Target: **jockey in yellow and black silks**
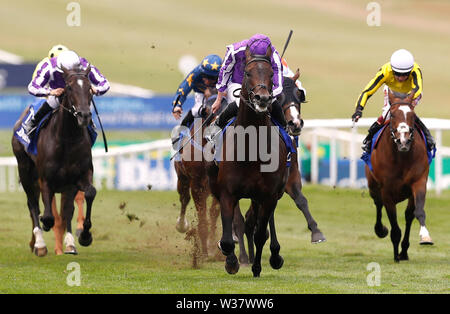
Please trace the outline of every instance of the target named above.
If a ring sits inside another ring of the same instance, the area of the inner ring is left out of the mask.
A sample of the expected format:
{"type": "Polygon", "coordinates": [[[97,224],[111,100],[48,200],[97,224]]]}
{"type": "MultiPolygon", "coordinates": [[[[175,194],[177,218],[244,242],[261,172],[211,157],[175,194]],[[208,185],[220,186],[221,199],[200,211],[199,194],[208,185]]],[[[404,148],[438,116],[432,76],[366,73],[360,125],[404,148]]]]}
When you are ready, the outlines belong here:
{"type": "MultiPolygon", "coordinates": [[[[413,105],[416,106],[422,98],[423,83],[421,70],[419,66],[414,60],[413,55],[408,51],[404,49],[400,49],[393,53],[389,62],[383,65],[372,80],[368,83],[358,98],[356,104],[355,112],[352,116],[352,120],[356,122],[362,116],[362,112],[369,98],[384,84],[384,104],[382,114],[372,126],[368,130],[369,134],[364,141],[363,151],[370,152],[372,138],[381,127],[385,121],[389,118],[389,110],[390,106],[388,98],[388,90],[405,94],[414,93],[413,100],[413,105]]],[[[419,118],[416,115],[416,122],[422,129],[426,137],[429,151],[434,148],[435,142],[429,131],[419,118]]]]}

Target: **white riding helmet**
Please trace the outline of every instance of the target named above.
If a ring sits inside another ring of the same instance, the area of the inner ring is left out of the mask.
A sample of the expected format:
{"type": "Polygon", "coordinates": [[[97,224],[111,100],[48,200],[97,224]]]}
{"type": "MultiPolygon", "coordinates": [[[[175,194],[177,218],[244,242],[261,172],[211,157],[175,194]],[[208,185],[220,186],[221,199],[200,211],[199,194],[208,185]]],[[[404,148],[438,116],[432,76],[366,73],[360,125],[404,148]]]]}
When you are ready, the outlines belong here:
{"type": "Polygon", "coordinates": [[[80,62],[80,57],[73,51],[63,51],[58,55],[57,60],[57,66],[56,70],[60,72],[63,72],[62,68],[64,67],[65,69],[70,70],[79,69],[81,65],[80,62]]]}
{"type": "Polygon", "coordinates": [[[413,69],[414,65],[414,58],[412,54],[408,51],[404,49],[399,49],[392,54],[390,61],[391,66],[393,70],[394,71],[400,73],[405,73],[409,72],[413,69]]]}

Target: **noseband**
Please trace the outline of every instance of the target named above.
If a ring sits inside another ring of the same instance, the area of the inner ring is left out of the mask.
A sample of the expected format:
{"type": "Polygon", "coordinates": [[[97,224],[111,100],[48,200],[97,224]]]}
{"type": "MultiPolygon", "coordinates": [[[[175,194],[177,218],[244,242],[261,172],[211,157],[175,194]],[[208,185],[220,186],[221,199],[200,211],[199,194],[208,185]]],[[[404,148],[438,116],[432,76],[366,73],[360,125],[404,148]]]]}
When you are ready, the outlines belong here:
{"type": "MultiPolygon", "coordinates": [[[[63,101],[61,102],[61,106],[63,110],[65,110],[71,114],[76,118],[82,114],[81,112],[76,110],[76,108],[72,103],[70,100],[66,91],[69,87],[72,87],[70,85],[66,83],[65,86],[64,90],[65,90],[63,98],[63,101]],[[65,107],[63,103],[64,103],[64,99],[65,99],[68,105],[68,107],[65,107]]],[[[72,73],[74,74],[70,74],[67,78],[67,80],[72,77],[75,76],[77,76],[81,78],[86,78],[86,75],[81,73],[72,73]]]]}
{"type": "MultiPolygon", "coordinates": [[[[258,84],[251,88],[251,89],[247,87],[247,83],[245,84],[248,97],[248,100],[245,101],[246,104],[255,111],[256,111],[256,106],[259,101],[259,100],[254,98],[258,95],[255,94],[261,89],[266,89],[269,93],[269,100],[270,102],[273,98],[273,94],[272,89],[268,87],[264,84],[258,84]]],[[[265,62],[271,64],[271,63],[270,59],[265,56],[261,55],[255,55],[252,59],[247,62],[245,68],[247,68],[247,66],[253,62],[265,62]]],[[[246,74],[247,71],[244,70],[246,74]]]]}

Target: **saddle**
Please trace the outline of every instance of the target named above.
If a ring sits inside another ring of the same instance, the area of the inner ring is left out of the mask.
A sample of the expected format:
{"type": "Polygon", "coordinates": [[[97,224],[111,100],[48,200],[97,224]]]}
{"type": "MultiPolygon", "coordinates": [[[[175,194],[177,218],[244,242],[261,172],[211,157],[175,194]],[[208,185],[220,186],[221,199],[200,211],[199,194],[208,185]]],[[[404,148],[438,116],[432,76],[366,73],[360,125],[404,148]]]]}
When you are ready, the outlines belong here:
{"type": "MultiPolygon", "coordinates": [[[[29,106],[28,112],[20,122],[20,126],[14,133],[14,135],[24,147],[27,152],[32,155],[37,156],[37,144],[39,136],[40,131],[48,122],[53,114],[56,110],[53,111],[44,116],[37,126],[35,132],[32,133],[31,138],[27,135],[24,129],[24,121],[34,118],[34,113],[38,111],[38,110],[46,100],[44,99],[38,99],[29,106]]],[[[88,131],[90,136],[91,142],[91,146],[93,146],[95,142],[97,137],[97,133],[93,124],[88,126],[88,131]]]]}

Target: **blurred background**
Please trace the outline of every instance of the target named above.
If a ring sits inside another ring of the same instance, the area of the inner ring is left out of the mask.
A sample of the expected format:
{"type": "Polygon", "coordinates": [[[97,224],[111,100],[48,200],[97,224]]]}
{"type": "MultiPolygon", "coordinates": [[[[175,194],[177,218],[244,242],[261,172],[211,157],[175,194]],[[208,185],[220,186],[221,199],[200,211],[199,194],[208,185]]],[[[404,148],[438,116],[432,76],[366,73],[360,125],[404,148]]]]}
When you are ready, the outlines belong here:
{"type": "MultiPolygon", "coordinates": [[[[53,45],[62,44],[72,49],[95,65],[112,83],[111,91],[105,97],[97,97],[98,107],[111,147],[167,140],[172,127],[179,123],[171,115],[172,97],[187,71],[192,68],[205,56],[213,53],[224,57],[226,45],[248,38],[257,32],[268,35],[281,55],[289,30],[293,30],[293,35],[284,57],[292,69],[300,68],[302,82],[307,91],[307,103],[302,106],[302,116],[306,125],[312,119],[351,119],[357,98],[365,86],[396,49],[404,48],[410,50],[421,67],[424,80],[423,98],[416,111],[420,117],[450,119],[450,107],[446,93],[450,85],[450,1],[442,0],[419,1],[415,0],[378,1],[374,2],[359,0],[293,0],[203,1],[152,0],[106,1],[21,0],[5,3],[0,12],[0,137],[0,156],[12,157],[10,142],[12,126],[25,107],[33,101],[26,88],[35,65],[45,56],[53,45]]],[[[149,152],[136,151],[134,158],[127,154],[128,166],[118,166],[119,157],[114,161],[99,160],[96,166],[97,182],[111,188],[133,189],[144,188],[149,184],[163,188],[173,188],[175,178],[171,174],[167,145],[160,142],[149,152]],[[165,183],[148,179],[155,166],[160,168],[159,178],[166,176],[165,183]],[[118,183],[121,173],[136,173],[123,186],[118,183]],[[152,159],[163,154],[159,162],[152,159]],[[137,167],[136,158],[143,163],[137,167]]],[[[336,143],[338,158],[347,163],[342,171],[338,169],[337,179],[329,180],[331,150],[328,138],[318,144],[319,171],[317,180],[337,185],[340,178],[348,177],[348,149],[345,144],[336,143]]],[[[302,134],[302,168],[305,179],[310,179],[311,133],[302,134]]],[[[364,112],[364,117],[378,117],[383,103],[382,91],[378,91],[369,101],[364,112]]],[[[443,179],[450,170],[450,160],[443,155],[443,179]]],[[[450,131],[442,132],[442,145],[450,147],[450,131]]],[[[192,94],[183,108],[186,113],[193,104],[192,94]]],[[[358,178],[362,178],[363,164],[358,162],[358,178]]],[[[362,126],[357,130],[362,137],[366,133],[367,127],[362,126]]],[[[103,144],[99,136],[96,146],[101,152],[103,144]]],[[[6,190],[12,183],[11,179],[3,185],[6,190]]]]}

